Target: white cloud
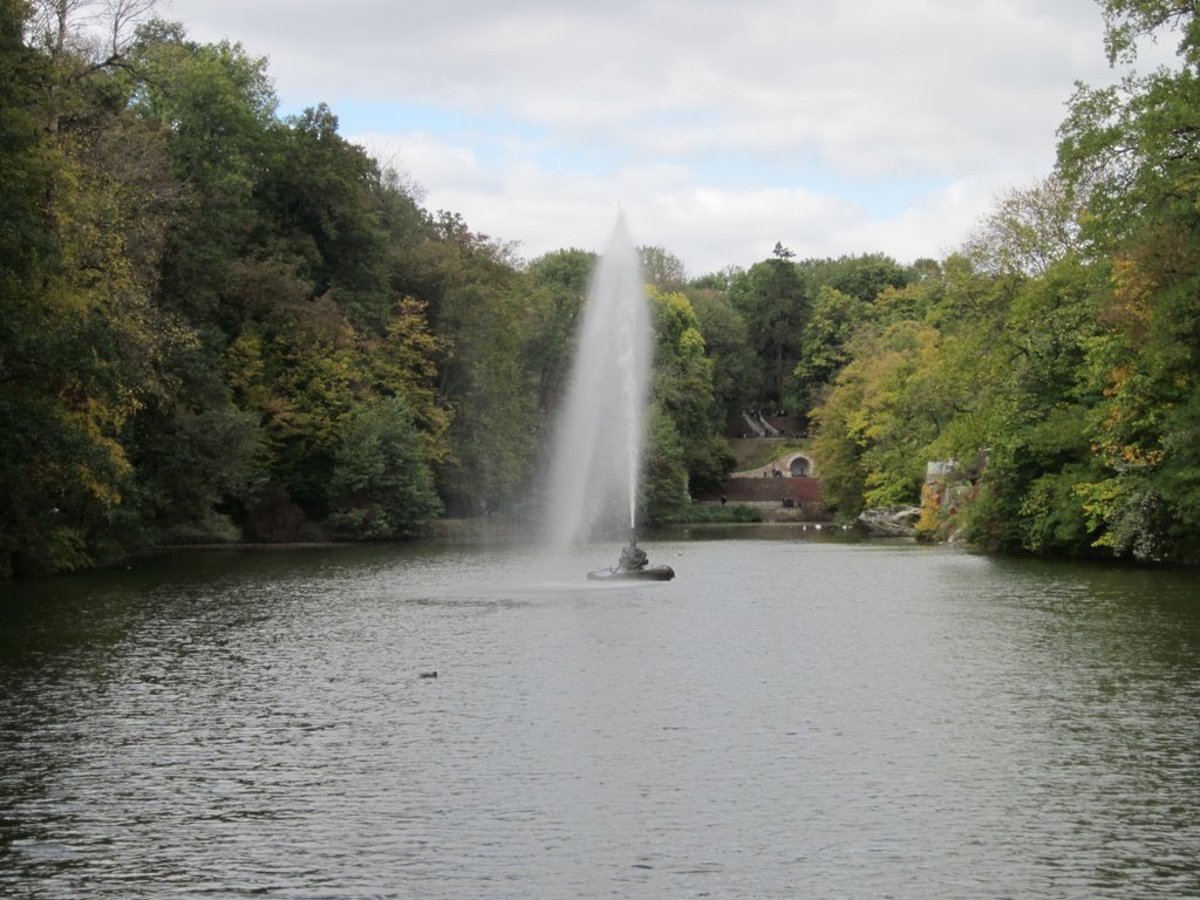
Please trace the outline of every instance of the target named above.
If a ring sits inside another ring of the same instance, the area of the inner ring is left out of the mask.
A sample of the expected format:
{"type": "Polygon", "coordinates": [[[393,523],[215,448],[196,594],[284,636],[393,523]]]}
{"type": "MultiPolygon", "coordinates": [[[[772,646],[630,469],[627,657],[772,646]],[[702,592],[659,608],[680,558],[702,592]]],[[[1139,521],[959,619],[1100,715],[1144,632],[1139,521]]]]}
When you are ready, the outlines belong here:
{"type": "Polygon", "coordinates": [[[952,250],[1008,183],[981,179],[962,180],[917,196],[911,205],[883,217],[832,192],[798,188],[764,187],[738,189],[700,184],[686,167],[664,164],[627,168],[602,176],[581,172],[551,172],[525,160],[506,167],[482,167],[469,148],[444,146],[420,136],[405,141],[379,135],[350,136],[383,159],[402,159],[426,190],[426,207],[461,212],[474,229],[502,240],[518,240],[520,255],[531,258],[565,246],[602,250],[620,209],[624,209],[632,237],[636,243],[661,246],[682,258],[690,274],[697,275],[735,265],[746,267],[768,256],[778,240],[804,258],[884,251],[902,261],[941,256],[952,250]]]}
{"type": "Polygon", "coordinates": [[[520,244],[528,256],[564,246],[602,247],[621,203],[636,241],[662,246],[680,256],[693,274],[764,258],[779,239],[803,256],[882,251],[902,259],[941,255],[958,243],[997,193],[1046,175],[1053,163],[1055,134],[1074,80],[1107,81],[1099,10],[1092,0],[866,0],[844,5],[820,0],[616,0],[599,7],[544,1],[449,0],[436,4],[395,4],[386,0],[347,0],[336,7],[297,0],[176,0],[163,12],[183,20],[196,40],[237,39],[253,54],[267,54],[280,96],[293,109],[323,100],[355,110],[342,130],[427,189],[426,205],[460,212],[474,228],[520,244]],[[399,107],[409,112],[394,122],[381,112],[399,107]]]}

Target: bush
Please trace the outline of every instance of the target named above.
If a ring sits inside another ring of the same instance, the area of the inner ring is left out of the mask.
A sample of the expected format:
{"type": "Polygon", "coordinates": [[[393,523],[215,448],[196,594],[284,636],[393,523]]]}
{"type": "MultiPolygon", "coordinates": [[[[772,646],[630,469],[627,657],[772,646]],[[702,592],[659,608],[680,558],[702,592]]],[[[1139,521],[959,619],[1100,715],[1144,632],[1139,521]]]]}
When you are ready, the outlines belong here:
{"type": "Polygon", "coordinates": [[[762,515],[757,508],[742,504],[721,505],[704,503],[686,507],[663,521],[667,524],[743,523],[756,523],[762,521],[762,515]]]}

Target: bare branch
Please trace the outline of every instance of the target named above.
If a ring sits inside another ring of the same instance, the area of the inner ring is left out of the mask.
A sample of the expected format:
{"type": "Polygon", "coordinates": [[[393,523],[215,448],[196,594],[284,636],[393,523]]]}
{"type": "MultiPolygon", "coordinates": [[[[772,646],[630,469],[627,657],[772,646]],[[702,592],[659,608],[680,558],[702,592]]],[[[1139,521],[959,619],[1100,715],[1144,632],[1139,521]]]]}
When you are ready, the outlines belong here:
{"type": "Polygon", "coordinates": [[[110,42],[109,47],[109,56],[115,58],[122,53],[132,39],[137,25],[149,18],[158,4],[158,0],[106,0],[108,16],[110,42]]]}
{"type": "Polygon", "coordinates": [[[32,0],[34,12],[29,35],[55,54],[71,52],[84,57],[106,56],[112,58],[119,57],[132,39],[137,25],[149,18],[158,4],[158,0],[32,0]]]}

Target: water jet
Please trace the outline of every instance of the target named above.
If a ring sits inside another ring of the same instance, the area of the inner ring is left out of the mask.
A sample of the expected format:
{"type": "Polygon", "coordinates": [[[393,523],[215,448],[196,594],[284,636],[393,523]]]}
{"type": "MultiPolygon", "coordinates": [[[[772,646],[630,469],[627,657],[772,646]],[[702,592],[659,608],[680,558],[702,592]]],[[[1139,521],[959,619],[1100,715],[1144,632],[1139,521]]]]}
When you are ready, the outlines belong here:
{"type": "Polygon", "coordinates": [[[638,255],[630,238],[621,212],[605,251],[592,274],[564,407],[559,418],[550,473],[547,520],[551,547],[561,552],[584,541],[636,531],[639,488],[645,438],[645,418],[650,372],[652,337],[651,322],[638,255]]]}

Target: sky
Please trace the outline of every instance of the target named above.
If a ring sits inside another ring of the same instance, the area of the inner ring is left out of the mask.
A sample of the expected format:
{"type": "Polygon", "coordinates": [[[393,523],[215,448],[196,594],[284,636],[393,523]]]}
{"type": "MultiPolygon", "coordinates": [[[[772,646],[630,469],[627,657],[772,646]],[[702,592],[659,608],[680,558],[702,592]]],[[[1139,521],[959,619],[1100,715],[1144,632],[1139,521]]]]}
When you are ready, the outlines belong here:
{"type": "Polygon", "coordinates": [[[1058,128],[1077,79],[1094,86],[1115,80],[1104,53],[1100,9],[1094,0],[584,0],[319,0],[161,0],[158,15],[183,23],[194,41],[236,40],[253,56],[265,56],[284,116],[325,101],[339,118],[339,130],[417,188],[423,207],[460,213],[472,229],[508,243],[526,260],[562,247],[602,250],[621,210],[635,244],[658,246],[680,258],[690,277],[765,260],[778,241],[802,258],[883,252],[905,264],[921,257],[942,258],[960,245],[1003,193],[1030,185],[1052,172],[1058,128]]]}

